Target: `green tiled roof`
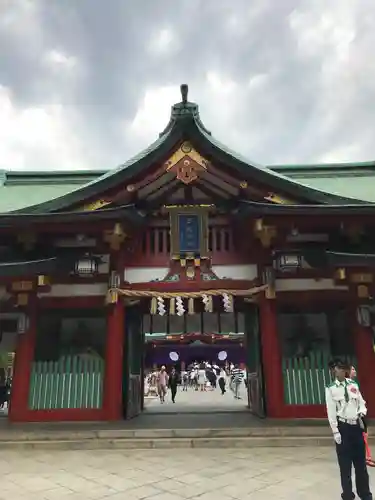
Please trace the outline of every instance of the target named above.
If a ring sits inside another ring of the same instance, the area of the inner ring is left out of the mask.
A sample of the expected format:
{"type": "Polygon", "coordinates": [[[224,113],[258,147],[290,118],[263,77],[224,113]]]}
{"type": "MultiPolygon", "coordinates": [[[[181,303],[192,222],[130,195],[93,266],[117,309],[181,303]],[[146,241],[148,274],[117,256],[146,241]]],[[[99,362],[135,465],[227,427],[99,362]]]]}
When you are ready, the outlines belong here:
{"type": "Polygon", "coordinates": [[[271,167],[274,171],[281,173],[300,183],[315,189],[326,191],[336,195],[358,199],[369,202],[375,202],[375,162],[362,162],[360,163],[328,164],[310,165],[279,165],[271,167]]]}
{"type": "MultiPolygon", "coordinates": [[[[92,182],[105,174],[109,174],[113,170],[105,171],[91,171],[35,172],[0,172],[0,213],[18,210],[54,199],[63,196],[76,190],[80,187],[92,182]]],[[[287,165],[267,166],[270,170],[282,174],[303,185],[322,191],[328,192],[337,195],[371,202],[375,202],[375,162],[366,162],[366,163],[303,165],[287,165]]]]}
{"type": "Polygon", "coordinates": [[[86,171],[40,172],[11,172],[0,171],[0,213],[3,213],[21,209],[62,196],[93,180],[104,173],[101,171],[86,171]]]}

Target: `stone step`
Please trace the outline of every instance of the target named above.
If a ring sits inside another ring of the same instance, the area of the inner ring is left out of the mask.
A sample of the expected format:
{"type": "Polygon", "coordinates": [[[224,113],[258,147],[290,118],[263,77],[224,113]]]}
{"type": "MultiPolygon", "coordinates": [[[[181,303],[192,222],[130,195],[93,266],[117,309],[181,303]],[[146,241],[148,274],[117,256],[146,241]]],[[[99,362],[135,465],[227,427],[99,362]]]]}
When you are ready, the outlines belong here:
{"type": "Polygon", "coordinates": [[[79,429],[59,428],[45,430],[38,428],[33,428],[24,429],[16,427],[12,427],[0,430],[0,443],[10,441],[32,441],[85,440],[108,439],[112,440],[131,439],[200,439],[223,438],[278,437],[330,437],[331,433],[328,426],[274,426],[264,425],[264,426],[221,428],[216,429],[208,428],[204,428],[160,429],[97,429],[93,428],[79,429]]]}
{"type": "MultiPolygon", "coordinates": [[[[282,428],[265,428],[239,429],[217,429],[141,430],[109,430],[78,432],[57,431],[44,432],[13,432],[0,436],[0,449],[15,449],[66,450],[70,449],[91,450],[179,448],[222,448],[297,447],[333,446],[333,440],[330,431],[325,428],[308,427],[282,428]]],[[[370,437],[370,444],[375,444],[375,438],[370,437]]]]}
{"type": "MultiPolygon", "coordinates": [[[[226,448],[256,448],[295,447],[323,447],[334,446],[332,437],[318,437],[287,436],[283,437],[254,437],[236,438],[232,437],[222,438],[163,438],[149,439],[145,438],[129,439],[105,439],[107,438],[84,440],[77,439],[61,440],[43,440],[39,441],[35,440],[2,441],[0,444],[0,450],[121,450],[132,449],[136,450],[157,449],[200,448],[211,448],[215,449],[226,448]]],[[[373,439],[371,444],[375,444],[375,439],[373,439]]]]}
{"type": "Polygon", "coordinates": [[[106,438],[96,439],[79,439],[23,440],[2,440],[0,443],[0,450],[113,450],[136,449],[140,450],[147,449],[207,448],[238,448],[281,447],[324,446],[332,445],[332,438],[292,437],[275,438],[265,437],[243,437],[239,438],[229,437],[221,438],[142,438],[110,439],[106,438]]]}

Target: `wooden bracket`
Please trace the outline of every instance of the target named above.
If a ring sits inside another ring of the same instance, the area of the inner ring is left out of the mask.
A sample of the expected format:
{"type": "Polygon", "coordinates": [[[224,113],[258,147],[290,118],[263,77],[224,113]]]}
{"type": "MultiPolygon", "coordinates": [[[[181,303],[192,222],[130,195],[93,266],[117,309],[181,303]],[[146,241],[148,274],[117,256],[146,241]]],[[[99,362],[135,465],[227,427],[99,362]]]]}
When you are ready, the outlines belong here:
{"type": "Polygon", "coordinates": [[[11,283],[9,292],[14,293],[29,293],[33,291],[34,289],[34,282],[32,281],[15,281],[11,283]]]}
{"type": "Polygon", "coordinates": [[[373,274],[371,273],[353,273],[352,275],[351,273],[350,280],[351,282],[357,284],[369,284],[373,283],[373,274]]]}
{"type": "Polygon", "coordinates": [[[18,295],[17,293],[16,300],[17,306],[27,306],[29,301],[29,295],[26,293],[19,293],[18,295]]]}
{"type": "Polygon", "coordinates": [[[120,223],[116,223],[113,229],[114,230],[108,230],[104,232],[103,240],[110,245],[111,250],[116,251],[120,250],[121,246],[125,239],[126,239],[127,235],[124,231],[122,226],[120,223]]]}
{"type": "Polygon", "coordinates": [[[276,227],[263,224],[263,219],[256,219],[254,226],[254,232],[255,236],[259,239],[261,243],[264,248],[270,248],[272,241],[277,235],[277,231],[276,227]]]}
{"type": "Polygon", "coordinates": [[[357,294],[358,298],[364,299],[368,299],[370,296],[369,289],[367,285],[358,285],[357,290],[357,294]]]}
{"type": "Polygon", "coordinates": [[[346,269],[344,268],[340,268],[336,270],[334,274],[334,279],[338,281],[342,281],[346,280],[346,269]]]}

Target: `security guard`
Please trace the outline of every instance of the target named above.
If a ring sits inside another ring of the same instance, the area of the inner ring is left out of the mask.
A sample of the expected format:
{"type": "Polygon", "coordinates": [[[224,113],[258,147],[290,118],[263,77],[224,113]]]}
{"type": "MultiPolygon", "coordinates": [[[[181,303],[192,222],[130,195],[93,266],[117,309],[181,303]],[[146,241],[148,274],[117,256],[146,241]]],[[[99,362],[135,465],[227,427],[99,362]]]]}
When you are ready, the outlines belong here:
{"type": "Polygon", "coordinates": [[[326,389],[326,401],[328,418],[336,445],[336,449],[340,471],[343,500],[351,500],[355,498],[352,487],[351,472],[354,464],[355,472],[357,493],[361,500],[373,500],[369,485],[369,478],[366,465],[365,450],[365,445],[363,437],[363,425],[362,418],[367,412],[366,404],[361,394],[357,383],[345,376],[348,370],[347,364],[336,359],[333,367],[335,379],[326,389]]]}

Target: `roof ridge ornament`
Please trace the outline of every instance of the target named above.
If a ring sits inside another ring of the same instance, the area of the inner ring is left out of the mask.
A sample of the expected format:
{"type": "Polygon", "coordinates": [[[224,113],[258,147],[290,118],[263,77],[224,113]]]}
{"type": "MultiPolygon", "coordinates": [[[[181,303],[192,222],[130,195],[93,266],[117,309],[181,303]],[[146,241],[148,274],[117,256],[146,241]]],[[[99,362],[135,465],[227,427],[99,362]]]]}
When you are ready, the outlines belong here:
{"type": "Polygon", "coordinates": [[[185,105],[187,104],[188,100],[188,91],[189,89],[187,84],[181,84],[180,87],[181,95],[182,99],[182,103],[185,105]]]}
{"type": "Polygon", "coordinates": [[[193,118],[193,119],[201,130],[206,134],[211,135],[210,131],[206,129],[201,120],[199,114],[199,109],[197,104],[193,102],[188,102],[188,91],[189,89],[187,84],[181,84],[180,87],[181,96],[182,100],[172,106],[170,120],[167,126],[159,136],[160,138],[170,132],[174,125],[181,120],[188,118],[193,118]]]}

